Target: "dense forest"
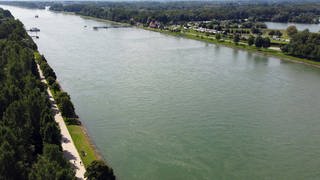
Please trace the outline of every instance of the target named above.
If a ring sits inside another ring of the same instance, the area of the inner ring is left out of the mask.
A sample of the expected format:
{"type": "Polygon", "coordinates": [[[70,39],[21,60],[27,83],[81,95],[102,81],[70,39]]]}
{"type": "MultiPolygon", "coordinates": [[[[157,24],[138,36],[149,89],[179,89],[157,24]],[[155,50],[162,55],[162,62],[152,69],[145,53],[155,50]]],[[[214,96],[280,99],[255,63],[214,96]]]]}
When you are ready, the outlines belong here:
{"type": "Polygon", "coordinates": [[[301,32],[296,32],[290,35],[292,36],[290,42],[286,45],[282,47],[282,51],[290,55],[303,58],[311,59],[320,62],[320,34],[316,33],[312,33],[307,30],[305,30],[301,32]]]}
{"type": "MultiPolygon", "coordinates": [[[[48,64],[44,56],[40,56],[37,52],[37,46],[26,32],[22,23],[14,18],[9,11],[0,8],[0,50],[1,54],[0,61],[0,163],[0,179],[4,179],[8,180],[13,179],[36,179],[40,180],[45,179],[75,179],[75,173],[71,165],[63,156],[60,130],[57,124],[54,120],[45,84],[41,82],[36,63],[38,63],[54,95],[60,110],[67,124],[79,124],[78,118],[76,114],[70,97],[67,93],[62,91],[56,79],[56,74],[48,64]]],[[[116,179],[112,169],[102,161],[94,161],[89,165],[85,176],[89,179],[116,179]]]]}
{"type": "Polygon", "coordinates": [[[102,18],[114,21],[132,23],[140,23],[144,24],[150,22],[150,20],[156,20],[165,25],[172,24],[177,24],[192,21],[209,21],[214,19],[221,20],[250,19],[256,21],[290,22],[303,23],[319,23],[320,11],[320,3],[316,1],[304,1],[303,3],[298,1],[293,1],[289,3],[285,1],[276,2],[276,1],[269,2],[263,1],[240,1],[236,3],[228,1],[172,1],[156,2],[152,1],[132,2],[116,2],[96,1],[92,2],[84,1],[80,2],[72,1],[59,2],[59,3],[50,1],[46,2],[7,1],[8,2],[0,2],[2,4],[21,6],[32,8],[45,8],[45,6],[51,6],[51,10],[60,11],[74,12],[78,14],[102,18]]]}
{"type": "Polygon", "coordinates": [[[233,3],[221,3],[197,1],[199,2],[107,2],[85,3],[59,3],[51,5],[51,10],[60,11],[74,12],[78,14],[91,16],[121,22],[146,24],[151,20],[157,20],[165,25],[170,24],[177,24],[192,21],[207,21],[215,19],[220,20],[250,19],[256,21],[292,22],[303,23],[319,23],[320,11],[320,3],[261,3],[255,4],[247,3],[243,4],[233,3]]]}
{"type": "Polygon", "coordinates": [[[28,1],[30,2],[24,1],[1,1],[0,4],[8,5],[19,6],[23,7],[30,8],[45,9],[45,5],[46,6],[51,4],[48,2],[40,2],[28,1]]]}
{"type": "Polygon", "coordinates": [[[41,83],[34,58],[34,52],[37,48],[33,41],[27,34],[21,22],[13,18],[9,11],[0,9],[0,86],[0,179],[75,179],[75,174],[68,161],[64,159],[61,146],[61,136],[59,128],[53,117],[51,110],[51,105],[48,99],[45,85],[41,83]]]}

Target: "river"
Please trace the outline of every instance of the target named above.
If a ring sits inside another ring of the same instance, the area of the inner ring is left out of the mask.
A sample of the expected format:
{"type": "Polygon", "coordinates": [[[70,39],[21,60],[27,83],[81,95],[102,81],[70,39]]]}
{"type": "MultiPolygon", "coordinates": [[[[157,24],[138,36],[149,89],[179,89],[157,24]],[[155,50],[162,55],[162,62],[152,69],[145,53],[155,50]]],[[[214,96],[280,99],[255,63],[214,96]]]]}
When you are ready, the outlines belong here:
{"type": "Polygon", "coordinates": [[[176,37],[169,36],[136,28],[100,29],[96,31],[91,27],[104,25],[107,23],[73,15],[40,10],[35,10],[0,5],[10,11],[25,24],[25,28],[40,27],[39,39],[35,39],[41,53],[45,54],[48,62],[55,71],[64,90],[70,93],[77,112],[104,157],[114,169],[117,176],[123,180],[151,180],[236,179],[320,179],[320,154],[320,70],[309,66],[282,61],[275,58],[217,45],[176,37]],[[38,13],[39,18],[33,18],[38,13]]]}

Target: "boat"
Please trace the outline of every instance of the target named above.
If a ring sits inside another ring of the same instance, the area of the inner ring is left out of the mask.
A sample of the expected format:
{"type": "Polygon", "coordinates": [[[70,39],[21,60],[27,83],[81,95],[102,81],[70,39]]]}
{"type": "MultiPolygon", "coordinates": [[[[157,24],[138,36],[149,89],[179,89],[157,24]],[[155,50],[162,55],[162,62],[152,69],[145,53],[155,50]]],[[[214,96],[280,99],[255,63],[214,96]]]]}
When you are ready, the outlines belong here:
{"type": "Polygon", "coordinates": [[[35,15],[35,18],[39,18],[39,16],[37,15],[35,15]]]}
{"type": "Polygon", "coordinates": [[[32,28],[28,31],[33,32],[40,32],[40,29],[35,27],[32,28]]]}
{"type": "Polygon", "coordinates": [[[106,29],[110,27],[107,26],[94,26],[93,28],[94,30],[101,29],[106,29]]]}

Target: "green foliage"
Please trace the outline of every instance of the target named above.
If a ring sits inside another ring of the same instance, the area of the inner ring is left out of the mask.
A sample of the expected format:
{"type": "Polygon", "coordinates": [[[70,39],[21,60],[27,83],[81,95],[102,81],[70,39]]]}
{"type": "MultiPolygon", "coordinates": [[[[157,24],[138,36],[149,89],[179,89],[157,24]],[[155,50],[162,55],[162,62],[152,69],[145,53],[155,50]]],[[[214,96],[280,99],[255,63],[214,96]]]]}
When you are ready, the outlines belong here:
{"type": "Polygon", "coordinates": [[[221,39],[221,34],[217,33],[216,32],[215,37],[218,41],[219,40],[221,39]]]}
{"type": "Polygon", "coordinates": [[[248,45],[251,46],[255,43],[255,37],[251,35],[248,40],[248,45]]]}
{"type": "Polygon", "coordinates": [[[270,36],[274,36],[281,37],[283,35],[279,30],[272,30],[268,33],[270,36]]]}
{"type": "Polygon", "coordinates": [[[39,156],[39,157],[36,163],[33,165],[31,170],[29,174],[29,179],[36,180],[45,180],[43,179],[52,180],[62,179],[67,180],[75,180],[74,173],[70,169],[61,167],[56,161],[52,161],[45,156],[39,156]]]}
{"type": "MultiPolygon", "coordinates": [[[[293,22],[306,23],[318,23],[317,20],[320,13],[320,8],[319,3],[255,3],[254,5],[245,3],[241,4],[233,3],[201,2],[168,2],[164,3],[160,2],[137,2],[133,3],[121,2],[80,3],[55,3],[51,4],[51,10],[60,11],[73,12],[79,14],[121,22],[133,24],[137,23],[146,24],[153,20],[158,21],[163,24],[183,24],[184,22],[195,21],[209,21],[213,19],[218,20],[230,20],[249,19],[255,21],[293,22]]],[[[254,24],[248,23],[245,25],[248,29],[254,27],[257,29],[266,28],[265,24],[259,22],[254,24]]],[[[209,24],[207,28],[213,28],[214,24],[209,24]]]]}
{"type": "Polygon", "coordinates": [[[51,84],[55,83],[55,78],[54,78],[50,76],[46,78],[47,81],[49,85],[53,85],[51,84]]]}
{"type": "Polygon", "coordinates": [[[286,30],[287,33],[289,37],[291,37],[297,33],[298,31],[296,27],[297,26],[289,26],[286,30]]]}
{"type": "Polygon", "coordinates": [[[0,156],[0,165],[1,163],[0,170],[0,179],[23,179],[23,176],[25,172],[22,168],[24,168],[23,167],[20,160],[19,162],[17,151],[14,146],[15,146],[17,140],[13,133],[11,129],[1,126],[0,127],[0,156]]]}
{"type": "Polygon", "coordinates": [[[66,118],[65,121],[67,125],[81,125],[81,121],[78,120],[78,118],[66,118]]]}
{"type": "Polygon", "coordinates": [[[251,30],[252,34],[256,34],[261,35],[262,33],[260,29],[255,27],[252,27],[251,30]]]}
{"type": "Polygon", "coordinates": [[[266,48],[270,47],[271,43],[270,38],[266,37],[263,39],[263,42],[262,47],[266,48]]]}
{"type": "Polygon", "coordinates": [[[42,131],[43,141],[43,142],[53,144],[59,144],[61,140],[61,137],[60,130],[57,124],[55,123],[57,122],[51,122],[46,124],[42,131]]]}
{"type": "Polygon", "coordinates": [[[234,43],[238,43],[240,40],[240,35],[239,34],[235,34],[233,37],[233,41],[234,43]]]}
{"type": "Polygon", "coordinates": [[[87,172],[86,170],[85,177],[89,180],[115,180],[115,177],[112,169],[107,166],[103,161],[99,161],[95,160],[87,167],[87,172]]]}
{"type": "Polygon", "coordinates": [[[42,71],[44,76],[47,77],[52,77],[55,81],[56,79],[56,75],[52,68],[46,63],[48,62],[43,61],[40,63],[40,67],[42,71]]]}
{"type": "Polygon", "coordinates": [[[304,31],[300,32],[299,32],[293,35],[291,41],[290,39],[290,43],[282,47],[282,51],[288,54],[298,57],[311,59],[316,61],[320,61],[320,34],[316,33],[311,33],[307,30],[304,31]]]}
{"type": "Polygon", "coordinates": [[[55,82],[51,85],[51,89],[55,92],[62,90],[60,89],[60,85],[56,82],[55,82]]]}
{"type": "Polygon", "coordinates": [[[75,113],[75,110],[73,104],[69,95],[65,92],[58,92],[56,95],[55,99],[56,99],[58,106],[61,111],[62,115],[63,116],[67,118],[73,118],[77,117],[75,113]]]}
{"type": "Polygon", "coordinates": [[[23,24],[19,21],[14,19],[9,12],[0,9],[0,16],[5,19],[0,20],[0,55],[0,131],[0,179],[28,179],[28,173],[32,179],[42,179],[45,177],[49,179],[73,179],[74,175],[73,171],[66,161],[61,163],[62,153],[60,149],[61,143],[61,138],[60,131],[53,118],[45,87],[40,81],[34,59],[34,50],[36,47],[31,39],[23,28],[23,24]],[[55,152],[59,152],[61,156],[52,156],[49,158],[41,153],[45,152],[44,144],[50,144],[56,147],[55,152]]]}
{"type": "Polygon", "coordinates": [[[257,48],[261,48],[263,46],[264,40],[261,36],[257,36],[255,40],[255,45],[257,48]]]}

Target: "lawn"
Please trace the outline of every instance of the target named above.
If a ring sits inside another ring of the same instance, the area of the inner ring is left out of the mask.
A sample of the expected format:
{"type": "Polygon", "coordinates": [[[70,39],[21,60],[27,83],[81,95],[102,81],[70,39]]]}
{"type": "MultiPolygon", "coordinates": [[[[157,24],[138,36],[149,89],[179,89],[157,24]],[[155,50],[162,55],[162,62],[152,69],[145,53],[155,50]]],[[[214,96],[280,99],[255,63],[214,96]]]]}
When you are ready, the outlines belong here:
{"type": "Polygon", "coordinates": [[[78,151],[85,166],[86,167],[94,160],[98,160],[99,158],[97,154],[95,152],[95,148],[93,144],[89,141],[89,137],[85,134],[85,131],[81,125],[67,125],[67,127],[71,136],[78,151]]]}

